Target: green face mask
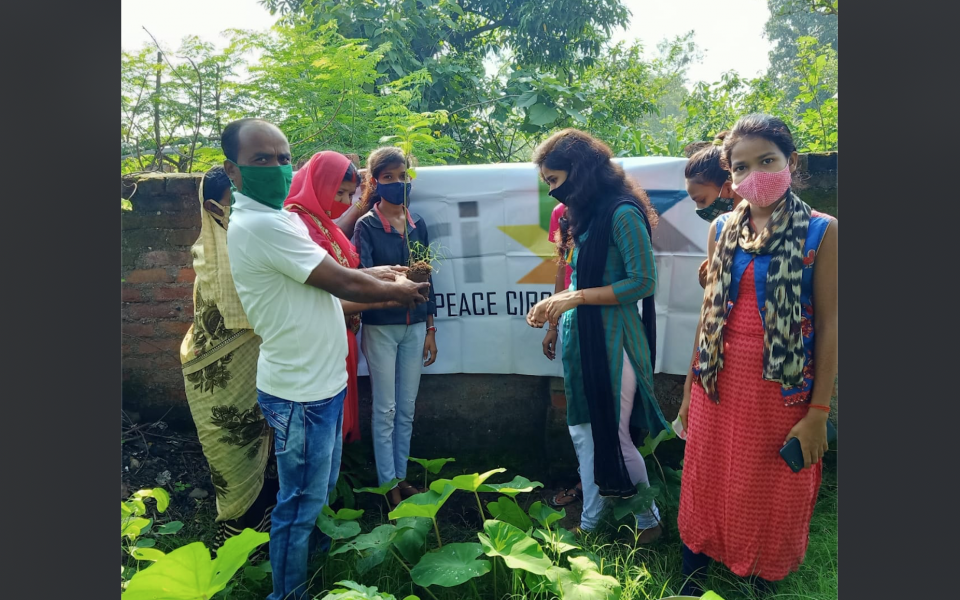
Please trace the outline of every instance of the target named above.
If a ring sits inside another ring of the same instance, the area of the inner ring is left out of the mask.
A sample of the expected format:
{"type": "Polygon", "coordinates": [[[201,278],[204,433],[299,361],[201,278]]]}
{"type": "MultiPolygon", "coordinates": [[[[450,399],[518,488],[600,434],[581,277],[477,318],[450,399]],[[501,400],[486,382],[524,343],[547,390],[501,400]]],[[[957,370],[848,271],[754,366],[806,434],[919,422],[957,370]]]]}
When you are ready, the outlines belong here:
{"type": "Polygon", "coordinates": [[[242,189],[240,193],[264,205],[278,210],[282,208],[283,204],[287,197],[292,183],[293,171],[291,164],[267,167],[257,166],[241,166],[230,160],[239,169],[242,179],[242,189]]]}

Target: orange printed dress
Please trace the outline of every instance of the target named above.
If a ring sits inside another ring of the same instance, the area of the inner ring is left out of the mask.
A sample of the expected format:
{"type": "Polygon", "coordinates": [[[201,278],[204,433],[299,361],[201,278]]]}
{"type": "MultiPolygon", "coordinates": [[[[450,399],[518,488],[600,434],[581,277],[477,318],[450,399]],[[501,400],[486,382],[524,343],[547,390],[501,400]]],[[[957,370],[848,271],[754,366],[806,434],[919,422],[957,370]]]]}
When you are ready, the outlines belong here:
{"type": "Polygon", "coordinates": [[[687,547],[723,563],[738,576],[756,575],[770,581],[782,579],[801,565],[808,543],[809,525],[821,481],[822,461],[798,473],[793,473],[778,454],[786,436],[807,411],[807,401],[785,406],[781,384],[762,379],[764,331],[757,303],[753,259],[740,277],[738,300],[732,308],[723,333],[724,365],[718,376],[719,404],[710,401],[697,378],[693,386],[689,413],[678,522],[680,536],[687,547]]]}

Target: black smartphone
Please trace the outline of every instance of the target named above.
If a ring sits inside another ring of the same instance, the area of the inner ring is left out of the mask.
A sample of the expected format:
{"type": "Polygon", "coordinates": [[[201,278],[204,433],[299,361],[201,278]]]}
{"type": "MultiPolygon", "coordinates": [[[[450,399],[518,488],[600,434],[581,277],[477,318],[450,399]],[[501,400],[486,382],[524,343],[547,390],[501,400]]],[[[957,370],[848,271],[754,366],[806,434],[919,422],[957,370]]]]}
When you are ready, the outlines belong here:
{"type": "MultiPolygon", "coordinates": [[[[793,472],[798,472],[802,470],[804,465],[804,459],[799,439],[795,437],[789,440],[780,450],[780,455],[793,472]]],[[[836,429],[832,423],[828,419],[827,424],[827,439],[828,443],[836,440],[836,429]]]]}

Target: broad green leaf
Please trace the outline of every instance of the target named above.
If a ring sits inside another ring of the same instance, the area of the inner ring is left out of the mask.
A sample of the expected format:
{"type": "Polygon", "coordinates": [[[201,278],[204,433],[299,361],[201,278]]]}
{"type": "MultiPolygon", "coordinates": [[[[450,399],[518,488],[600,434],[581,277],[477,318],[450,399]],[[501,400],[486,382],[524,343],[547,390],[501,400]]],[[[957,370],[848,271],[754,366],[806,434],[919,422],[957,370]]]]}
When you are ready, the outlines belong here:
{"type": "Polygon", "coordinates": [[[556,109],[540,104],[535,104],[528,110],[529,120],[532,125],[541,127],[554,122],[560,115],[556,109]]]}
{"type": "Polygon", "coordinates": [[[162,513],[165,512],[169,505],[170,499],[168,492],[162,488],[154,488],[150,490],[140,490],[134,495],[138,498],[153,497],[157,504],[157,510],[162,513]]]}
{"type": "Polygon", "coordinates": [[[565,600],[614,600],[620,597],[621,587],[618,581],[613,577],[601,574],[594,563],[588,557],[570,557],[571,570],[555,567],[551,567],[546,574],[558,595],[565,600]]]}
{"type": "Polygon", "coordinates": [[[152,525],[152,520],[140,517],[131,519],[121,525],[121,537],[126,536],[133,540],[135,538],[152,525]]]}
{"type": "Polygon", "coordinates": [[[676,435],[672,430],[672,428],[668,428],[661,431],[656,438],[652,439],[648,433],[645,438],[643,445],[638,448],[641,456],[646,457],[650,456],[661,442],[676,437],[676,435]]]}
{"type": "Polygon", "coordinates": [[[520,96],[517,100],[516,105],[519,108],[527,108],[531,106],[537,102],[538,96],[537,92],[533,90],[526,92],[520,96]]]}
{"type": "Polygon", "coordinates": [[[360,518],[364,513],[364,509],[355,509],[343,508],[334,513],[328,506],[324,506],[324,513],[333,518],[343,521],[354,521],[360,518]]]}
{"type": "Polygon", "coordinates": [[[673,484],[680,485],[682,478],[682,469],[676,470],[668,466],[663,467],[664,476],[666,477],[666,481],[673,484]]]}
{"type": "Polygon", "coordinates": [[[265,532],[260,532],[247,528],[239,534],[228,539],[217,551],[217,557],[213,562],[213,567],[216,574],[211,584],[212,594],[224,588],[233,576],[247,561],[252,551],[263,544],[269,542],[269,534],[265,532]]]}
{"type": "Polygon", "coordinates": [[[252,566],[246,566],[243,570],[244,576],[254,581],[261,581],[267,577],[267,573],[258,567],[252,566]]]}
{"type": "Polygon", "coordinates": [[[126,211],[132,211],[132,205],[131,201],[127,199],[121,198],[121,210],[126,211]]]}
{"type": "Polygon", "coordinates": [[[659,479],[664,482],[662,494],[658,495],[661,501],[667,506],[674,508],[679,507],[679,500],[681,484],[682,471],[673,469],[667,466],[663,466],[663,476],[659,479]]]}
{"type": "Polygon", "coordinates": [[[336,584],[340,588],[333,590],[321,598],[321,600],[396,600],[393,595],[385,593],[380,593],[376,587],[370,587],[359,584],[352,581],[341,581],[336,584]]]}
{"type": "Polygon", "coordinates": [[[405,530],[398,534],[394,541],[394,545],[404,559],[410,564],[417,564],[425,552],[426,548],[426,539],[432,527],[432,521],[427,518],[408,517],[397,520],[397,528],[405,530]]]}
{"type": "Polygon", "coordinates": [[[362,575],[367,573],[384,562],[388,556],[389,546],[369,549],[361,553],[361,558],[355,563],[358,572],[362,575]]]}
{"type": "Polygon", "coordinates": [[[125,502],[121,502],[121,520],[123,520],[133,516],[134,512],[133,507],[128,504],[130,503],[125,502]]]}
{"type": "Polygon", "coordinates": [[[156,544],[156,540],[151,538],[141,538],[136,541],[135,546],[137,548],[153,548],[156,544]]]}
{"type": "Polygon", "coordinates": [[[638,487],[638,493],[628,499],[612,499],[615,520],[619,521],[630,515],[642,514],[650,509],[652,503],[659,493],[659,489],[656,485],[644,488],[641,483],[638,487]]]}
{"type": "Polygon", "coordinates": [[[330,552],[330,555],[336,555],[350,550],[354,550],[361,553],[368,550],[381,548],[388,549],[394,538],[398,533],[398,527],[391,524],[385,524],[377,527],[369,533],[363,534],[358,536],[349,542],[342,545],[330,552]]]}
{"type": "Polygon", "coordinates": [[[407,517],[427,517],[433,519],[439,510],[456,489],[456,488],[448,483],[444,486],[442,494],[431,489],[424,493],[414,495],[400,503],[397,508],[388,514],[388,518],[392,520],[407,517]]]}
{"type": "Polygon", "coordinates": [[[565,509],[558,511],[540,501],[536,501],[531,506],[529,510],[529,516],[543,526],[549,528],[551,524],[562,519],[566,516],[565,509]]]}
{"type": "Polygon", "coordinates": [[[551,561],[544,555],[538,543],[519,529],[509,524],[494,520],[487,520],[484,524],[484,531],[486,535],[477,533],[485,554],[493,558],[500,556],[510,569],[520,569],[543,576],[552,565],[551,561]]]}
{"type": "Polygon", "coordinates": [[[576,120],[581,123],[586,123],[586,118],[580,112],[574,109],[570,108],[565,108],[565,112],[576,120]]]}
{"type": "Polygon", "coordinates": [[[438,550],[427,553],[411,571],[410,576],[416,584],[425,587],[436,585],[443,587],[454,587],[474,578],[479,577],[491,571],[492,566],[489,560],[476,560],[483,552],[482,546],[477,543],[451,543],[438,550]]]}
{"type": "Polygon", "coordinates": [[[538,487],[543,487],[543,484],[539,482],[533,482],[522,476],[516,476],[513,480],[507,483],[495,484],[484,483],[477,490],[481,492],[498,492],[512,498],[521,493],[527,493],[538,487]]]}
{"type": "Polygon", "coordinates": [[[537,530],[534,535],[544,541],[549,548],[557,555],[561,555],[572,550],[581,548],[577,541],[576,536],[571,532],[562,528],[557,528],[554,530],[537,530]]]}
{"type": "Polygon", "coordinates": [[[150,567],[140,571],[131,578],[123,595],[123,600],[191,600],[209,598],[221,589],[212,589],[211,583],[214,577],[214,565],[208,550],[202,542],[195,542],[176,549],[158,560],[150,567]]]}
{"type": "Polygon", "coordinates": [[[329,517],[328,515],[321,513],[317,518],[316,523],[319,529],[333,540],[341,540],[351,538],[360,534],[361,530],[359,523],[352,521],[343,521],[329,517]]]}
{"type": "Polygon", "coordinates": [[[334,489],[331,493],[331,498],[330,503],[335,502],[337,498],[342,498],[345,506],[350,510],[355,504],[355,496],[352,488],[345,478],[341,477],[338,481],[334,489]]]}
{"type": "Polygon", "coordinates": [[[424,459],[409,457],[409,460],[421,465],[429,472],[434,475],[438,474],[444,465],[449,462],[455,462],[454,458],[424,459]]]}
{"type": "Polygon", "coordinates": [[[124,503],[129,511],[133,516],[140,516],[146,514],[146,508],[144,502],[138,498],[134,498],[124,503]]]}
{"type": "Polygon", "coordinates": [[[433,143],[435,141],[434,138],[429,135],[421,133],[411,133],[410,136],[410,141],[415,142],[433,143]]]}
{"type": "Polygon", "coordinates": [[[457,476],[452,479],[442,479],[434,481],[430,486],[431,491],[441,493],[445,484],[450,484],[456,489],[471,492],[476,492],[483,483],[493,474],[505,472],[506,468],[497,468],[482,474],[477,473],[457,476]]]}
{"type": "Polygon", "coordinates": [[[182,522],[178,521],[173,521],[163,525],[158,528],[156,533],[162,535],[170,535],[175,534],[181,530],[184,526],[182,522]]]}
{"type": "Polygon", "coordinates": [[[156,561],[165,556],[163,552],[157,549],[149,547],[139,547],[131,550],[131,556],[138,560],[156,561]]]}
{"type": "Polygon", "coordinates": [[[517,504],[512,498],[501,496],[497,502],[491,502],[486,505],[492,516],[496,519],[512,525],[525,532],[531,530],[532,524],[530,519],[517,504]]]}
{"type": "Polygon", "coordinates": [[[384,495],[399,484],[400,479],[395,478],[382,486],[376,487],[368,487],[356,489],[356,488],[352,491],[359,493],[373,493],[381,495],[384,495]]]}
{"type": "Polygon", "coordinates": [[[526,571],[524,579],[525,583],[531,594],[538,595],[546,595],[551,591],[552,587],[549,581],[545,575],[537,575],[526,571]]]}
{"type": "Polygon", "coordinates": [[[703,596],[701,596],[701,600],[725,600],[721,596],[711,590],[707,590],[703,596]]]}

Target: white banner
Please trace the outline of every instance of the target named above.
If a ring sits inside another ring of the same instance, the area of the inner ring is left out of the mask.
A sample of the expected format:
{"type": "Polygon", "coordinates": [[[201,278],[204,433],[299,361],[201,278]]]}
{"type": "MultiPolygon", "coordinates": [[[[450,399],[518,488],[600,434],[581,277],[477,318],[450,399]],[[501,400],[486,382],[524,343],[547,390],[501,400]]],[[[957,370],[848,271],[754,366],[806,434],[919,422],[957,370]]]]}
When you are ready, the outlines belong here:
{"type": "MultiPolygon", "coordinates": [[[[434,273],[438,359],[424,374],[485,373],[563,376],[560,358],[550,362],[543,354],[541,344],[545,331],[527,326],[524,315],[535,302],[552,294],[556,270],[554,245],[548,241],[549,215],[556,205],[531,163],[513,164],[428,167],[418,168],[410,199],[411,210],[422,215],[429,229],[430,241],[441,243],[445,257],[434,273]]],[[[706,253],[708,224],[695,214],[695,206],[686,193],[683,174],[686,158],[625,158],[616,160],[647,192],[661,217],[653,236],[658,276],[657,303],[657,372],[683,374],[687,371],[702,298],[696,272],[706,253]]],[[[358,374],[369,374],[361,352],[358,374]]]]}

